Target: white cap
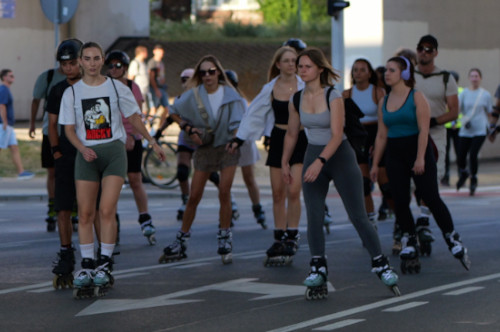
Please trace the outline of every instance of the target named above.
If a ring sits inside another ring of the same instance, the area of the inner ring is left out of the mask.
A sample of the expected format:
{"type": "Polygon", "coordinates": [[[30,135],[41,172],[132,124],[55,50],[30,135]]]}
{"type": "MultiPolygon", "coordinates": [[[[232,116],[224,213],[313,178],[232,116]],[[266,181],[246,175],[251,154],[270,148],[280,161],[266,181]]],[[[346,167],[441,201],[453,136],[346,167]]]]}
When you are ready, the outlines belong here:
{"type": "Polygon", "coordinates": [[[194,69],[192,68],[187,68],[185,69],[181,72],[180,77],[192,77],[194,73],[194,69]]]}

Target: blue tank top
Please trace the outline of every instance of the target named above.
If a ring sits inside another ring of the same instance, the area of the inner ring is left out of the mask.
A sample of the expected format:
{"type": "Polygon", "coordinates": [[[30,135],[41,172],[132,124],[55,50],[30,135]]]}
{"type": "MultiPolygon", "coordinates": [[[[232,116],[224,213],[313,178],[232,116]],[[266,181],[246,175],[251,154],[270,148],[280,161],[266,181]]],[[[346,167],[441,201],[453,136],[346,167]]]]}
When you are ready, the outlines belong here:
{"type": "Polygon", "coordinates": [[[386,107],[388,96],[384,96],[384,102],[382,110],[383,112],[383,119],[384,123],[388,128],[388,137],[391,138],[404,137],[416,135],[419,131],[416,114],[416,108],[414,100],[414,90],[412,89],[402,107],[395,111],[389,112],[386,107]]]}

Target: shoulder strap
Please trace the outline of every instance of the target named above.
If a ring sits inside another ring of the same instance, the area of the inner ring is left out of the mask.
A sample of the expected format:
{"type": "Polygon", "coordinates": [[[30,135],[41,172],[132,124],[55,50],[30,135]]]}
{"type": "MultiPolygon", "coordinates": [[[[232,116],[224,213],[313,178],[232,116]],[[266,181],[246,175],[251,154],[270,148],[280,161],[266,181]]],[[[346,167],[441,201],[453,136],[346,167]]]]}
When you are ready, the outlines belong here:
{"type": "Polygon", "coordinates": [[[45,98],[49,97],[48,96],[49,87],[53,79],[54,73],[54,69],[51,69],[47,71],[47,81],[46,79],[47,84],[45,94],[45,98]]]}
{"type": "Polygon", "coordinates": [[[127,79],[127,85],[132,92],[133,81],[129,79],[127,79]]]}
{"type": "Polygon", "coordinates": [[[110,79],[115,91],[117,98],[118,109],[121,111],[121,109],[119,99],[120,99],[116,86],[114,82],[114,79],[110,78],[108,79],[110,79]]]}
{"type": "Polygon", "coordinates": [[[300,109],[301,94],[302,90],[298,90],[293,96],[293,104],[298,114],[299,113],[300,115],[299,107],[300,109]]]}
{"type": "Polygon", "coordinates": [[[193,92],[197,105],[199,111],[201,116],[205,123],[207,132],[212,132],[213,130],[210,125],[209,120],[209,116],[203,103],[199,94],[199,87],[197,86],[193,88],[193,92]]]}
{"type": "Polygon", "coordinates": [[[329,98],[333,89],[333,86],[330,86],[327,91],[326,98],[327,107],[330,112],[330,109],[329,98]]]}

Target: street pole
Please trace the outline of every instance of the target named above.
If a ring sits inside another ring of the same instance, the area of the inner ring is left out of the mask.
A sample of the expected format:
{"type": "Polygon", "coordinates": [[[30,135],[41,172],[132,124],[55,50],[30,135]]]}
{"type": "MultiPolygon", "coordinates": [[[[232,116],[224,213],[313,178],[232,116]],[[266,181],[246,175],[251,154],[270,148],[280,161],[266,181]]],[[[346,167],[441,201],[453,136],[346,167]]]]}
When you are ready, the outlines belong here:
{"type": "Polygon", "coordinates": [[[302,1],[300,0],[298,0],[298,6],[297,15],[298,23],[297,21],[298,32],[299,36],[302,32],[302,28],[301,11],[301,7],[302,1]]]}
{"type": "Polygon", "coordinates": [[[336,88],[340,91],[344,91],[344,57],[345,55],[344,38],[343,10],[339,10],[331,19],[331,54],[332,58],[331,62],[334,69],[339,73],[341,78],[339,82],[336,84],[336,88]]]}

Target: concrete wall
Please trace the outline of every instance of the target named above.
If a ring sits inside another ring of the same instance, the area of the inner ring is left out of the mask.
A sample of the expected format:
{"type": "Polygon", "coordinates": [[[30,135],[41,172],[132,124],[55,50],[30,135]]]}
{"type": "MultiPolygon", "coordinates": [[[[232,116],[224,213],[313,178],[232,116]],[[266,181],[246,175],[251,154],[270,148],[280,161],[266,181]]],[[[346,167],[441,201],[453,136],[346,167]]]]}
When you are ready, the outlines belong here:
{"type": "MultiPolygon", "coordinates": [[[[14,105],[17,120],[29,120],[33,86],[36,79],[41,72],[54,66],[55,61],[54,57],[55,53],[54,25],[43,15],[39,0],[17,0],[15,14],[13,19],[0,18],[0,40],[2,41],[0,67],[12,69],[16,78],[12,91],[15,100],[14,105]]],[[[60,40],[70,37],[76,37],[86,41],[92,40],[98,42],[105,48],[120,36],[149,37],[149,0],[80,0],[78,9],[73,19],[66,24],[60,26],[60,40]]]]}

